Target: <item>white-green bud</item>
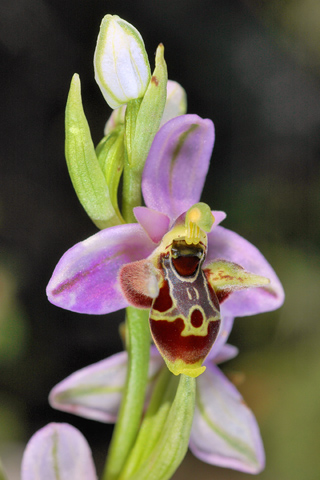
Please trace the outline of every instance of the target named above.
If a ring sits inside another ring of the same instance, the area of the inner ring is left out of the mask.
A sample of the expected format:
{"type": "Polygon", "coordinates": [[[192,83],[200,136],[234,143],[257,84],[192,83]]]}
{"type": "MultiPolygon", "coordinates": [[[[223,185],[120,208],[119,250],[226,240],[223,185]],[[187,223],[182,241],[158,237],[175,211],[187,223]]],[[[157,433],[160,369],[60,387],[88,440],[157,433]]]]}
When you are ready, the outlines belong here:
{"type": "Polygon", "coordinates": [[[105,99],[111,108],[115,109],[127,103],[131,100],[143,97],[150,80],[150,66],[142,37],[136,28],[116,15],[106,15],[103,19],[101,24],[94,57],[95,78],[100,88],[105,99]]]}

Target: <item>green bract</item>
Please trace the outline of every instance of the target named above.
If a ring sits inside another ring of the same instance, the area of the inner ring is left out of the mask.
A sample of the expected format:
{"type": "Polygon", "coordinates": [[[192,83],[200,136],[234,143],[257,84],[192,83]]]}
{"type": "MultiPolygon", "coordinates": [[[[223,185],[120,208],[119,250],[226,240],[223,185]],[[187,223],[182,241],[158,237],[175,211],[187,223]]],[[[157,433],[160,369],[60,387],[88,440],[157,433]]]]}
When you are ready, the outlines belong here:
{"type": "Polygon", "coordinates": [[[122,217],[118,205],[118,188],[123,169],[125,152],[124,143],[124,125],[115,128],[103,138],[96,148],[96,154],[102,171],[107,183],[111,202],[119,218],[122,219],[122,217]]]}
{"type": "Polygon", "coordinates": [[[129,458],[118,480],[169,480],[179,465],[187,452],[195,405],[195,380],[182,374],[179,380],[171,375],[167,370],[163,368],[156,385],[147,412],[143,420],[137,440],[129,458]]]}
{"type": "Polygon", "coordinates": [[[164,58],[164,48],[162,44],[157,47],[155,62],[155,68],[137,115],[134,140],[130,163],[133,167],[142,171],[154,137],[159,128],[166,102],[167,83],[168,77],[166,64],[164,58]]]}
{"type": "Polygon", "coordinates": [[[126,142],[126,159],[124,169],[124,189],[127,194],[123,199],[123,214],[126,221],[135,221],[133,214],[133,208],[137,206],[141,205],[141,178],[146,159],[155,135],[159,128],[166,103],[167,87],[167,69],[164,57],[164,48],[162,44],[157,47],[155,62],[155,69],[145,94],[142,100],[134,100],[128,103],[125,116],[126,142]]]}
{"type": "MultiPolygon", "coordinates": [[[[75,74],[72,80],[67,102],[65,124],[66,135],[65,148],[65,152],[69,173],[75,190],[80,202],[93,222],[101,229],[123,223],[111,200],[108,184],[108,180],[105,177],[96,155],[89,128],[82,106],[80,81],[79,76],[75,74]]],[[[112,194],[114,197],[114,186],[112,186],[112,194]]]]}

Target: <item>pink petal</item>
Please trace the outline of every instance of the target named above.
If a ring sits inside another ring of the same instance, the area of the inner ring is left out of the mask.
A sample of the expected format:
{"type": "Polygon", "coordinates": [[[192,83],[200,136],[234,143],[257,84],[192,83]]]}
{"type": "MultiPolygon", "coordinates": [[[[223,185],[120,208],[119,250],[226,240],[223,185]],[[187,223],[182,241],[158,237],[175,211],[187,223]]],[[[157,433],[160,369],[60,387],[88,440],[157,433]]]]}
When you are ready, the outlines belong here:
{"type": "Polygon", "coordinates": [[[234,358],[238,355],[239,351],[239,349],[238,348],[234,346],[229,344],[225,344],[216,355],[214,358],[214,362],[215,364],[219,364],[225,362],[234,358]]]}
{"type": "Polygon", "coordinates": [[[120,268],[127,263],[145,258],[153,251],[154,245],[139,224],[128,224],[114,227],[103,230],[82,242],[78,243],[64,254],[55,269],[47,288],[47,294],[50,302],[58,306],[75,312],[93,314],[105,314],[125,307],[129,304],[124,298],[119,287],[117,276],[120,268]]]}
{"type": "Polygon", "coordinates": [[[211,464],[234,469],[250,473],[259,473],[264,467],[265,458],[263,446],[258,426],[253,414],[244,402],[240,394],[234,386],[222,373],[216,366],[210,364],[204,373],[197,378],[197,388],[198,392],[195,412],[189,446],[194,455],[206,462],[211,464]]]}
{"type": "Polygon", "coordinates": [[[21,480],[97,480],[94,464],[92,458],[91,451],[84,436],[75,428],[70,425],[63,423],[51,423],[46,426],[34,434],[27,445],[23,457],[21,471],[21,480]]]}
{"type": "Polygon", "coordinates": [[[49,397],[49,403],[53,408],[94,420],[107,423],[115,423],[117,416],[122,396],[122,392],[125,382],[127,366],[127,352],[121,352],[106,359],[81,369],[73,373],[58,384],[51,391],[49,397]]]}
{"type": "Polygon", "coordinates": [[[213,225],[211,229],[211,231],[225,219],[227,215],[226,214],[225,212],[221,211],[212,211],[214,218],[215,219],[213,225]]]}
{"type": "Polygon", "coordinates": [[[154,243],[159,243],[164,235],[166,234],[169,228],[170,218],[166,215],[160,212],[150,209],[146,207],[135,207],[134,210],[134,214],[137,220],[154,243]]]}
{"type": "Polygon", "coordinates": [[[222,315],[233,316],[246,316],[277,309],[283,304],[284,298],[284,293],[283,288],[276,274],[270,265],[258,249],[242,237],[228,229],[218,226],[208,235],[208,251],[205,265],[218,258],[231,261],[240,265],[248,271],[265,277],[270,279],[270,284],[265,287],[247,289],[233,292],[222,304],[221,309],[222,315]]]}
{"type": "Polygon", "coordinates": [[[188,210],[191,206],[199,201],[209,166],[214,140],[214,128],[211,120],[201,118],[196,115],[182,115],[167,122],[157,133],[152,144],[143,173],[142,188],[144,199],[148,207],[166,214],[172,220],[176,219],[180,214],[188,210]]]}
{"type": "MultiPolygon", "coordinates": [[[[114,423],[117,418],[127,371],[127,352],[121,352],[106,359],[84,368],[72,374],[54,387],[50,393],[49,402],[53,408],[94,420],[107,423],[114,423]]],[[[155,377],[164,363],[156,348],[152,347],[150,353],[149,373],[148,375],[149,381],[147,395],[147,399],[150,395],[155,377]]]]}

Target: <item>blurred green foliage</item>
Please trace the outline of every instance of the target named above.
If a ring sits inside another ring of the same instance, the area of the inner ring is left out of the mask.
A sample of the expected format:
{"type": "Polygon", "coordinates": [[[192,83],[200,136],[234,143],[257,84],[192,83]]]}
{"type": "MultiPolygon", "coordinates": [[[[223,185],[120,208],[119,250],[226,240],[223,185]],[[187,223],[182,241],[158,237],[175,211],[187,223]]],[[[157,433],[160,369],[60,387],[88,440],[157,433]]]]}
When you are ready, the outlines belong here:
{"type": "Polygon", "coordinates": [[[17,360],[22,351],[25,346],[26,334],[26,320],[20,304],[17,298],[16,280],[13,275],[8,269],[8,267],[4,268],[0,262],[0,366],[9,362],[17,360]]]}

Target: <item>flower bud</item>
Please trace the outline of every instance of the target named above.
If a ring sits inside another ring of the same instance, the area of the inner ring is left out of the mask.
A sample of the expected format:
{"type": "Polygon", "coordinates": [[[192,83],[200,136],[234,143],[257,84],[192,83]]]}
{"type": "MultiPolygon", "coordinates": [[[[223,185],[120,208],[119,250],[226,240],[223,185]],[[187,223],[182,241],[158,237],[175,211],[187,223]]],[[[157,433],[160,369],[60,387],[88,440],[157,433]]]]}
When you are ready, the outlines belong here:
{"type": "Polygon", "coordinates": [[[149,83],[150,77],[150,68],[148,59],[143,40],[140,34],[133,26],[116,15],[106,15],[102,21],[96,47],[94,58],[95,78],[109,106],[114,109],[124,104],[126,104],[131,100],[143,97],[149,83]]]}
{"type": "Polygon", "coordinates": [[[118,128],[120,126],[124,125],[125,121],[125,119],[126,105],[122,105],[121,107],[114,110],[113,111],[110,116],[107,122],[106,123],[104,130],[104,135],[106,136],[114,130],[118,128]]]}
{"type": "Polygon", "coordinates": [[[171,119],[181,115],[185,114],[187,110],[187,96],[185,91],[183,87],[176,81],[168,80],[167,87],[167,97],[165,107],[161,121],[160,127],[164,124],[171,119]]]}

